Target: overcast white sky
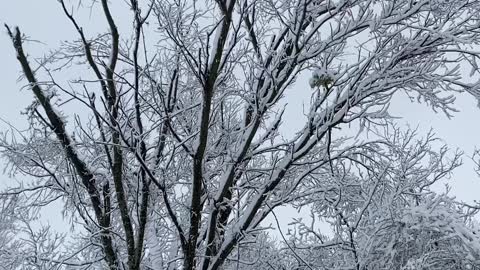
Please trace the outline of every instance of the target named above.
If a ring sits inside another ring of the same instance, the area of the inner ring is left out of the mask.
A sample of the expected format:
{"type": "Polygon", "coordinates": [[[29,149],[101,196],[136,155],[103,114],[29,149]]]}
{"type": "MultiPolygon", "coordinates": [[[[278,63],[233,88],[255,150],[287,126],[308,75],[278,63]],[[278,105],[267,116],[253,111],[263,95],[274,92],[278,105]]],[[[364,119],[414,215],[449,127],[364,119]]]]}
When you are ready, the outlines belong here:
{"type": "MultiPolygon", "coordinates": [[[[20,127],[25,127],[25,117],[19,113],[31,102],[33,97],[28,89],[20,90],[25,85],[24,81],[17,82],[20,73],[20,68],[15,58],[14,50],[3,26],[4,23],[20,26],[23,33],[38,41],[29,43],[26,48],[31,60],[35,57],[40,57],[49,50],[58,47],[61,40],[70,40],[76,36],[71,25],[62,12],[57,0],[0,0],[2,4],[0,11],[0,22],[2,26],[0,33],[0,81],[2,82],[0,100],[0,117],[20,127]]],[[[480,109],[476,106],[477,102],[472,98],[466,95],[458,96],[456,108],[461,111],[451,120],[441,114],[436,114],[424,105],[413,104],[403,97],[398,97],[392,105],[391,110],[392,114],[403,117],[401,122],[414,127],[418,125],[422,135],[432,128],[438,136],[453,149],[458,148],[465,152],[464,161],[465,165],[458,169],[449,183],[452,188],[452,192],[459,200],[470,201],[480,198],[480,179],[473,170],[473,164],[469,159],[475,147],[480,145],[479,141],[480,127],[478,121],[480,114],[480,109]]],[[[287,110],[286,123],[291,130],[296,130],[303,124],[296,120],[301,112],[304,99],[310,95],[307,80],[298,83],[296,88],[291,90],[293,94],[288,95],[290,108],[299,108],[287,110]]],[[[89,20],[87,12],[81,24],[87,29],[96,29],[99,33],[107,28],[102,18],[98,19],[94,11],[89,20]]],[[[113,10],[117,18],[124,18],[123,20],[117,19],[120,28],[127,29],[131,22],[130,11],[126,8],[121,14],[119,10],[113,10]]],[[[12,181],[7,175],[0,174],[0,187],[12,181]]],[[[0,130],[5,128],[5,124],[0,124],[0,130]]]]}

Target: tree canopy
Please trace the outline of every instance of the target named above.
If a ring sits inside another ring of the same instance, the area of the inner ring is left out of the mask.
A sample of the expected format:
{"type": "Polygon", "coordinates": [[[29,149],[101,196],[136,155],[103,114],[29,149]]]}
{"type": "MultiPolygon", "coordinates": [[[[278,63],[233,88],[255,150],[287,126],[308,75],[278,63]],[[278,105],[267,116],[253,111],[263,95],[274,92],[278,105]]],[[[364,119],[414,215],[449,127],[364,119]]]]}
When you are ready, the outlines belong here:
{"type": "Polygon", "coordinates": [[[432,191],[431,187],[461,165],[461,154],[442,144],[433,133],[424,135],[400,126],[388,111],[393,97],[400,92],[450,118],[456,111],[455,95],[465,92],[473,98],[480,98],[479,84],[480,0],[403,0],[389,1],[367,0],[189,0],[111,1],[59,0],[58,10],[79,38],[62,42],[60,47],[35,60],[23,47],[29,38],[17,27],[5,26],[33,101],[25,113],[30,127],[24,132],[13,127],[0,135],[0,153],[7,163],[7,172],[25,180],[0,192],[0,263],[8,269],[208,269],[480,269],[480,232],[474,216],[480,208],[432,191]],[[67,234],[59,234],[47,226],[33,227],[42,208],[60,203],[65,222],[73,229],[67,234]],[[310,98],[303,109],[302,127],[292,132],[284,122],[288,100],[297,91],[309,92],[310,98]],[[286,231],[265,221],[276,218],[284,207],[307,210],[311,215],[294,219],[286,231]],[[79,9],[100,9],[105,23],[92,31],[82,26],[86,19],[76,13],[79,9]],[[117,16],[112,7],[125,10],[131,17],[117,16]],[[119,28],[118,21],[131,20],[129,29],[119,28]],[[287,129],[294,136],[283,136],[287,129]]]}

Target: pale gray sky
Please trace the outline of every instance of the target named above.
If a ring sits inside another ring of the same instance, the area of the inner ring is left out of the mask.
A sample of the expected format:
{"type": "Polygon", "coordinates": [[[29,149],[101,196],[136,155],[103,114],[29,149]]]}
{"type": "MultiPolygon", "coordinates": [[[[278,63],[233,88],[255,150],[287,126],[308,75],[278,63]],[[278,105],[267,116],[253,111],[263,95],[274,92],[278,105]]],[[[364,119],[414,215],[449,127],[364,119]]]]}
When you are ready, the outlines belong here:
{"type": "MultiPolygon", "coordinates": [[[[19,113],[31,102],[33,97],[28,89],[19,90],[26,82],[17,80],[20,74],[20,68],[16,60],[11,43],[3,27],[4,22],[12,26],[17,25],[21,27],[22,32],[38,42],[31,42],[25,47],[32,61],[34,57],[40,57],[49,50],[58,47],[61,40],[69,40],[76,38],[76,34],[61,10],[57,0],[17,0],[11,1],[1,0],[0,19],[2,26],[0,33],[0,79],[2,83],[0,103],[0,118],[4,119],[19,127],[25,127],[25,117],[19,113]]],[[[477,102],[472,98],[466,95],[460,95],[457,100],[456,108],[460,110],[451,121],[442,114],[436,114],[424,105],[413,104],[403,97],[396,98],[391,108],[391,112],[395,115],[404,117],[401,123],[408,124],[413,127],[419,126],[421,134],[425,134],[431,127],[441,139],[453,149],[458,148],[465,152],[464,161],[465,165],[458,169],[449,183],[452,188],[452,193],[460,200],[471,201],[480,198],[480,179],[473,170],[473,164],[469,159],[475,147],[480,145],[479,141],[480,127],[477,121],[480,115],[480,109],[476,107],[477,102]]],[[[307,79],[303,82],[299,82],[288,96],[288,101],[290,108],[286,115],[286,123],[291,130],[297,130],[304,124],[297,120],[301,114],[302,104],[310,95],[307,79]]],[[[86,28],[89,35],[105,30],[106,26],[103,17],[94,15],[97,11],[93,11],[89,17],[88,13],[83,14],[82,26],[86,28]]],[[[112,10],[120,18],[126,18],[123,20],[116,20],[120,28],[127,29],[131,21],[130,10],[126,9],[124,11],[112,10]]],[[[6,175],[0,175],[0,187],[13,181],[6,175]]],[[[0,129],[4,129],[5,125],[0,123],[0,129]]]]}

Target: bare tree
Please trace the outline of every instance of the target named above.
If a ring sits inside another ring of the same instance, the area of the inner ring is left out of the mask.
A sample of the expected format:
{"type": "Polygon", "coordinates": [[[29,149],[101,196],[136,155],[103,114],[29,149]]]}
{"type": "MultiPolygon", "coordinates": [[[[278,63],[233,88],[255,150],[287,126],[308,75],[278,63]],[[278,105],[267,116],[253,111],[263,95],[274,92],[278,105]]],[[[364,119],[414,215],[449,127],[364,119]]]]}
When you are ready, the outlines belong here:
{"type": "MultiPolygon", "coordinates": [[[[114,15],[107,0],[92,1],[93,7],[100,6],[106,20],[107,33],[94,36],[84,29],[67,1],[59,0],[59,7],[78,34],[78,40],[64,43],[62,47],[32,66],[23,47],[25,37],[18,28],[7,27],[16,55],[35,100],[27,111],[31,128],[24,132],[5,133],[0,146],[13,174],[26,174],[35,177],[33,185],[9,189],[1,196],[20,198],[33,209],[60,200],[64,203],[64,214],[72,224],[81,224],[76,251],[56,263],[68,267],[106,267],[112,269],[219,269],[234,261],[241,265],[240,250],[262,236],[264,219],[280,206],[293,205],[320,194],[315,182],[341,181],[339,170],[343,160],[359,161],[381,153],[376,147],[381,142],[341,137],[335,132],[353,127],[358,131],[387,126],[389,104],[394,94],[400,90],[449,116],[455,111],[453,93],[466,91],[478,97],[478,85],[461,73],[460,65],[470,65],[473,76],[479,72],[476,63],[479,53],[473,47],[479,43],[480,1],[417,0],[380,1],[370,0],[297,0],[293,1],[241,0],[192,1],[184,0],[127,1],[131,10],[132,29],[118,29],[114,15]],[[291,138],[282,138],[285,99],[303,72],[313,72],[309,89],[294,89],[313,93],[305,113],[304,126],[291,138]],[[65,80],[62,75],[66,69],[79,70],[80,78],[65,80]]],[[[362,166],[382,179],[377,163],[365,161],[362,166]]],[[[358,225],[352,214],[344,223],[358,225]]],[[[345,232],[353,236],[356,232],[351,228],[345,232]]],[[[377,193],[374,185],[367,192],[377,193]]]]}
{"type": "Polygon", "coordinates": [[[448,177],[454,169],[461,165],[460,152],[450,156],[446,146],[432,146],[438,139],[430,132],[424,139],[418,139],[415,131],[402,132],[393,125],[388,129],[379,134],[384,138],[369,146],[375,151],[365,149],[361,154],[334,161],[335,175],[331,175],[328,170],[319,170],[311,176],[310,182],[303,192],[316,195],[303,196],[298,205],[311,205],[311,217],[309,221],[298,219],[293,223],[294,228],[285,234],[284,245],[278,252],[290,259],[284,260],[283,264],[291,263],[286,269],[470,269],[479,269],[480,247],[477,240],[479,227],[474,222],[473,217],[478,210],[461,204],[444,194],[438,195],[429,187],[448,177]],[[328,223],[332,229],[332,233],[325,233],[318,224],[322,219],[328,223]]]}

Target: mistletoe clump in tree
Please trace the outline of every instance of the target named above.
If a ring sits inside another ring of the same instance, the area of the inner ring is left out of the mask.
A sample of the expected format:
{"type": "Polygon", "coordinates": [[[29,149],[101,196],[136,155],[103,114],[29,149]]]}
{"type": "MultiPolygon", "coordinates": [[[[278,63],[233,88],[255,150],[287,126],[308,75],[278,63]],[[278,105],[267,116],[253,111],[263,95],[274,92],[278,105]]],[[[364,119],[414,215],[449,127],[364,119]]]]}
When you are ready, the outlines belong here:
{"type": "MultiPolygon", "coordinates": [[[[278,268],[289,256],[278,257],[275,243],[263,232],[266,218],[281,206],[309,206],[320,217],[334,220],[336,250],[318,244],[326,239],[304,242],[304,250],[317,249],[339,260],[329,262],[308,260],[293,247],[281,249],[290,255],[289,267],[329,269],[341,263],[353,268],[414,264],[394,256],[379,262],[377,234],[367,237],[373,221],[387,217],[389,213],[382,211],[377,218],[368,206],[392,205],[406,216],[413,202],[426,203],[423,196],[414,196],[430,186],[428,179],[435,171],[417,176],[423,179],[412,182],[409,200],[402,186],[402,165],[424,165],[415,159],[389,167],[385,165],[386,148],[408,152],[397,139],[389,142],[388,132],[374,140],[341,137],[335,131],[356,127],[362,132],[389,126],[388,106],[394,94],[401,91],[450,116],[455,111],[453,94],[465,91],[478,97],[478,85],[460,73],[459,65],[469,65],[476,75],[478,51],[472,48],[480,42],[480,1],[412,0],[385,1],[365,0],[297,0],[293,1],[235,0],[198,1],[176,0],[129,1],[115,4],[131,13],[132,29],[122,29],[116,24],[125,17],[116,17],[108,0],[92,1],[92,5],[100,9],[105,19],[106,33],[96,33],[82,27],[82,20],[70,8],[76,1],[59,0],[59,8],[78,36],[34,65],[23,48],[25,37],[18,28],[6,27],[18,60],[35,101],[27,110],[30,130],[3,135],[0,146],[12,174],[33,176],[33,180],[5,191],[0,198],[11,210],[5,232],[26,227],[43,206],[61,200],[66,221],[75,226],[72,245],[46,230],[41,234],[25,229],[27,238],[44,244],[21,247],[15,238],[8,238],[6,247],[15,248],[22,257],[12,260],[12,253],[0,253],[14,268],[85,267],[116,269],[219,269],[252,267],[254,254],[271,251],[257,256],[258,268],[273,268],[265,258],[277,258],[278,268]],[[323,82],[312,80],[313,93],[301,128],[290,138],[282,137],[285,100],[304,86],[298,82],[299,75],[321,66],[323,82]],[[65,79],[65,69],[72,69],[78,77],[65,79]]],[[[389,228],[404,221],[402,216],[395,216],[389,228]]],[[[388,235],[390,240],[404,237],[400,233],[388,235]]],[[[420,228],[415,233],[429,235],[420,228]]]]}

